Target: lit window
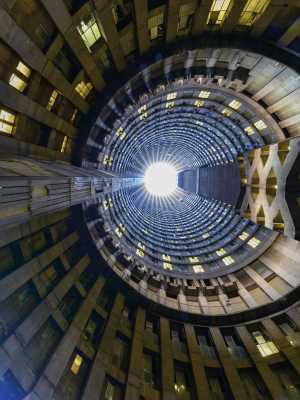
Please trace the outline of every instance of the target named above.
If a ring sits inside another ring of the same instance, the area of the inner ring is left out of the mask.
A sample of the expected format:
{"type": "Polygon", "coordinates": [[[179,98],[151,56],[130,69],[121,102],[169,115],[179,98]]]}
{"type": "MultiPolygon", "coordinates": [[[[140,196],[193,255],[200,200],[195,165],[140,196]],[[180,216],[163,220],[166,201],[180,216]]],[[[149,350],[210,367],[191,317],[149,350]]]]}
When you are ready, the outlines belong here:
{"type": "Polygon", "coordinates": [[[243,241],[245,241],[249,236],[250,235],[246,232],[241,232],[243,233],[239,235],[239,239],[243,241]]]}
{"type": "Polygon", "coordinates": [[[196,121],[196,125],[202,126],[205,124],[201,121],[196,121]]]}
{"type": "Polygon", "coordinates": [[[0,109],[0,131],[7,134],[11,135],[13,132],[16,116],[10,112],[0,109]]]}
{"type": "Polygon", "coordinates": [[[224,258],[223,257],[223,261],[226,266],[230,265],[235,262],[234,261],[233,257],[229,256],[228,256],[224,258]]]}
{"type": "Polygon", "coordinates": [[[270,1],[271,0],[248,0],[241,14],[239,22],[239,25],[243,25],[250,26],[260,17],[265,10],[270,1]]]}
{"type": "Polygon", "coordinates": [[[108,210],[106,209],[111,208],[113,207],[113,203],[111,198],[108,198],[108,200],[104,200],[103,203],[104,210],[108,210]]]}
{"type": "Polygon", "coordinates": [[[23,92],[25,89],[27,85],[27,83],[16,75],[17,74],[12,74],[9,80],[9,85],[10,85],[16,89],[20,92],[23,92]]]}
{"type": "Polygon", "coordinates": [[[163,254],[162,255],[163,260],[167,261],[171,261],[171,256],[163,254]]]}
{"type": "Polygon", "coordinates": [[[216,254],[219,256],[221,256],[226,254],[226,250],[223,248],[222,248],[218,250],[217,249],[216,254]]]}
{"type": "Polygon", "coordinates": [[[206,239],[210,236],[209,233],[204,233],[202,236],[203,239],[206,239]]]}
{"type": "Polygon", "coordinates": [[[106,165],[110,166],[112,165],[113,157],[108,156],[110,155],[105,155],[103,159],[103,164],[106,165]]]}
{"type": "Polygon", "coordinates": [[[162,36],[163,30],[164,18],[164,14],[162,13],[158,14],[160,15],[156,15],[148,19],[148,27],[150,34],[150,40],[154,40],[161,36],[162,36]]]}
{"type": "Polygon", "coordinates": [[[183,30],[189,27],[190,25],[192,16],[195,12],[195,7],[196,5],[192,3],[188,3],[190,4],[185,4],[180,7],[179,12],[179,18],[178,25],[177,29],[178,31],[183,30]]]}
{"type": "Polygon", "coordinates": [[[91,83],[90,82],[86,83],[82,81],[83,82],[78,83],[76,87],[75,86],[75,91],[79,93],[82,98],[85,99],[89,94],[93,87],[91,83]]]}
{"type": "Polygon", "coordinates": [[[258,239],[254,237],[252,237],[247,243],[250,247],[255,248],[259,245],[261,241],[258,239]]]}
{"type": "Polygon", "coordinates": [[[195,106],[199,108],[203,106],[204,105],[204,101],[196,100],[194,104],[195,106]]]}
{"type": "Polygon", "coordinates": [[[192,263],[197,262],[199,262],[199,258],[196,256],[192,257],[189,257],[189,261],[192,263]]]}
{"type": "Polygon", "coordinates": [[[260,353],[263,357],[269,356],[273,354],[279,353],[279,351],[278,349],[272,341],[266,341],[266,340],[260,331],[256,331],[252,333],[252,334],[257,344],[256,345],[260,353]]]}
{"type": "Polygon", "coordinates": [[[25,63],[19,62],[16,69],[23,75],[27,78],[29,78],[31,74],[31,70],[24,64],[25,63]]]}
{"type": "Polygon", "coordinates": [[[118,237],[122,237],[123,236],[123,232],[122,231],[119,227],[115,229],[116,234],[118,237]]]}
{"type": "Polygon", "coordinates": [[[267,126],[264,121],[260,120],[256,122],[255,121],[254,125],[257,129],[261,131],[262,130],[263,130],[267,128],[267,126]]]}
{"type": "Polygon", "coordinates": [[[144,254],[145,249],[145,245],[139,242],[138,245],[138,247],[136,251],[136,254],[141,257],[144,257],[145,253],[144,254]]]}
{"type": "Polygon", "coordinates": [[[116,132],[116,136],[120,138],[120,140],[123,140],[125,138],[126,134],[126,133],[122,127],[121,127],[119,128],[118,128],[116,132]]]}
{"type": "Polygon", "coordinates": [[[232,100],[229,104],[230,107],[236,110],[238,110],[241,106],[241,102],[240,102],[236,100],[232,100]]]}
{"type": "Polygon", "coordinates": [[[77,26],[77,29],[81,37],[89,51],[91,52],[91,48],[96,41],[101,38],[101,35],[99,27],[93,14],[91,14],[87,20],[83,21],[81,21],[80,25],[77,26]]]}
{"type": "Polygon", "coordinates": [[[58,96],[58,92],[55,90],[53,90],[51,94],[50,98],[48,102],[47,109],[49,111],[51,111],[53,107],[58,96]]]}
{"type": "Polygon", "coordinates": [[[249,136],[253,134],[254,134],[254,130],[251,126],[247,126],[249,127],[244,128],[244,130],[249,136]]]}
{"type": "Polygon", "coordinates": [[[167,102],[166,104],[166,108],[171,108],[175,106],[175,102],[173,101],[171,102],[167,102]]]}
{"type": "Polygon", "coordinates": [[[70,122],[73,123],[74,123],[76,117],[78,113],[78,111],[79,110],[75,109],[71,117],[70,122]]]}
{"type": "Polygon", "coordinates": [[[63,154],[66,150],[67,145],[68,141],[68,137],[66,135],[63,140],[63,142],[61,147],[61,151],[63,154]]]}
{"type": "Polygon", "coordinates": [[[227,108],[226,108],[222,110],[222,114],[226,116],[230,116],[232,113],[232,111],[227,108]]]}
{"type": "Polygon", "coordinates": [[[204,272],[204,271],[203,267],[199,264],[195,265],[193,267],[194,272],[197,273],[204,272]]]}
{"type": "Polygon", "coordinates": [[[221,24],[225,18],[229,9],[230,5],[232,4],[232,0],[214,0],[209,13],[207,23],[210,24],[221,24]]]}
{"type": "Polygon", "coordinates": [[[177,95],[177,93],[175,92],[171,93],[170,92],[167,96],[167,100],[170,101],[168,100],[172,100],[176,99],[177,95]]]}
{"type": "Polygon", "coordinates": [[[163,262],[163,268],[166,270],[172,270],[173,268],[172,264],[167,262],[163,262]]]}
{"type": "Polygon", "coordinates": [[[140,120],[142,120],[146,118],[147,118],[147,114],[146,109],[147,111],[147,107],[148,106],[145,105],[141,106],[138,110],[139,115],[140,113],[140,120]]]}
{"type": "Polygon", "coordinates": [[[138,113],[141,114],[143,114],[147,109],[147,105],[145,105],[141,106],[138,110],[138,113]]]}
{"type": "Polygon", "coordinates": [[[209,97],[211,92],[209,91],[200,91],[199,95],[197,96],[200,98],[207,98],[209,97]]]}
{"type": "Polygon", "coordinates": [[[71,372],[75,375],[77,375],[79,371],[83,361],[83,358],[78,354],[77,354],[74,359],[73,363],[71,367],[71,372]]]}

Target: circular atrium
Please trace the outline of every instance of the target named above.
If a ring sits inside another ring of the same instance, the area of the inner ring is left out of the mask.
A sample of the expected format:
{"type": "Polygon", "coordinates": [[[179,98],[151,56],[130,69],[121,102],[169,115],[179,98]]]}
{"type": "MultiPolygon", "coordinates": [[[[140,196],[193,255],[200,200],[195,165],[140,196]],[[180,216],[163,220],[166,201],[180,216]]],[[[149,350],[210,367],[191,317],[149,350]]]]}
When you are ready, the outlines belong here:
{"type": "Polygon", "coordinates": [[[0,379],[0,400],[15,400],[281,400],[300,400],[300,75],[300,2],[293,0],[0,0],[0,379]]]}

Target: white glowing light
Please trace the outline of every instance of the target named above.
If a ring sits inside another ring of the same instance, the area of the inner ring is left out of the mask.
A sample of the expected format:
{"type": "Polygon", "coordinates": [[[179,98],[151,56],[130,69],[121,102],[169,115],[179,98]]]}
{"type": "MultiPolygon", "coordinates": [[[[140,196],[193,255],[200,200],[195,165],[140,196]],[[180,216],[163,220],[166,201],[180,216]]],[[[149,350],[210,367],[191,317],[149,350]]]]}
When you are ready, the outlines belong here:
{"type": "Polygon", "coordinates": [[[176,168],[172,165],[165,162],[158,162],[149,166],[145,173],[144,182],[146,189],[150,194],[158,196],[165,196],[169,195],[175,191],[177,187],[177,172],[176,168]]]}

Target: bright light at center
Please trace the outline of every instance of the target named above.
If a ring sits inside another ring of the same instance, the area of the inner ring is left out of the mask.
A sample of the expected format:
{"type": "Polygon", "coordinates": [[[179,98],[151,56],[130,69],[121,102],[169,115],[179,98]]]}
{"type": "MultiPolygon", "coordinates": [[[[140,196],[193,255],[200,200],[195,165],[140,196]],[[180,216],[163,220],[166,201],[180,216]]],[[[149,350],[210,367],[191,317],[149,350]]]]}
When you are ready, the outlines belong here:
{"type": "Polygon", "coordinates": [[[144,179],[144,183],[146,188],[148,192],[154,195],[161,196],[166,196],[174,192],[177,187],[177,171],[175,167],[165,162],[159,162],[149,166],[145,173],[144,179]]]}

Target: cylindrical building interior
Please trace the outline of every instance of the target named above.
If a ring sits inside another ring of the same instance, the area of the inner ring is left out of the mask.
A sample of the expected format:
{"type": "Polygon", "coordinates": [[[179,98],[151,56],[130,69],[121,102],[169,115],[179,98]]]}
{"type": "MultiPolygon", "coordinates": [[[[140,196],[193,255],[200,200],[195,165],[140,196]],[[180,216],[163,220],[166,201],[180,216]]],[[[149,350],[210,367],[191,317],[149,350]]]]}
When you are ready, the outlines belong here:
{"type": "Polygon", "coordinates": [[[300,7],[300,0],[0,0],[0,400],[300,400],[300,7]]]}

